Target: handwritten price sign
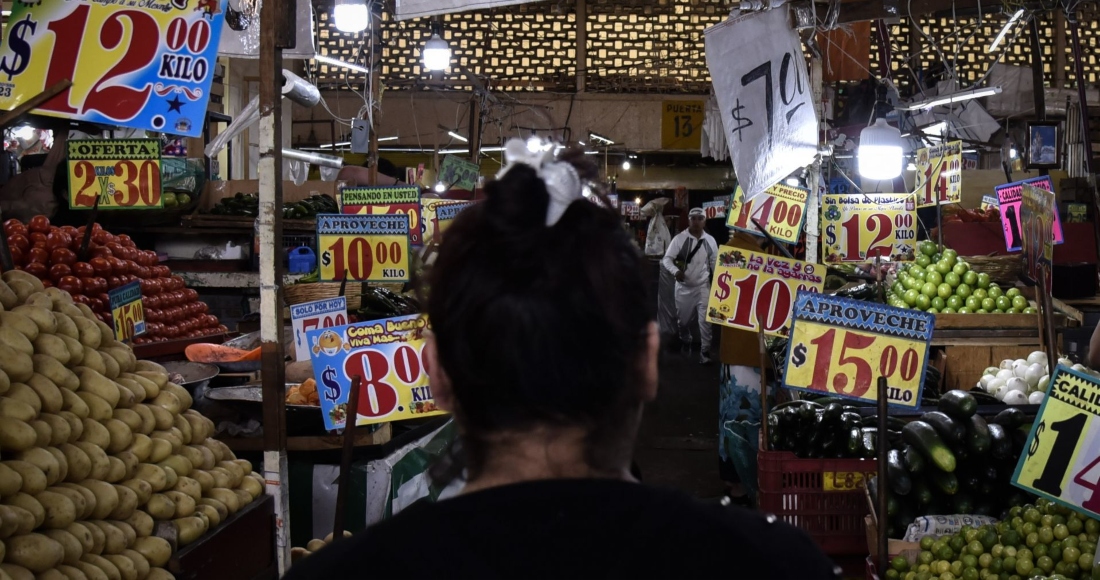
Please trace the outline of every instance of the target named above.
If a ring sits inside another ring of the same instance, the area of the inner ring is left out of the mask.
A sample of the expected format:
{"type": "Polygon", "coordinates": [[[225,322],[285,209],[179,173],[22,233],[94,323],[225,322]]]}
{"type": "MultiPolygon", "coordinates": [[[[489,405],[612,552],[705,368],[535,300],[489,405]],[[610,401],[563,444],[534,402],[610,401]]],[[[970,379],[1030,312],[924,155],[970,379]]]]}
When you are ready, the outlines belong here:
{"type": "Polygon", "coordinates": [[[436,407],[427,372],[423,362],[424,334],[429,326],[426,316],[411,315],[326,329],[313,330],[306,333],[325,426],[329,430],[343,428],[348,414],[347,404],[354,377],[360,377],[360,390],[354,423],[358,426],[405,419],[427,417],[444,413],[436,407]]]}
{"type": "Polygon", "coordinates": [[[1056,214],[1054,193],[1026,184],[1023,186],[1020,210],[1020,223],[1022,238],[1022,249],[1025,257],[1028,277],[1038,282],[1042,271],[1040,266],[1047,266],[1046,277],[1047,288],[1051,288],[1052,240],[1053,219],[1056,214]]]}
{"type": "Polygon", "coordinates": [[[341,205],[341,214],[383,215],[402,214],[409,215],[410,243],[415,246],[421,245],[422,239],[420,212],[420,188],[413,186],[371,186],[344,188],[340,189],[341,205]]]}
{"type": "Polygon", "coordinates": [[[35,113],[196,137],[201,136],[227,0],[165,0],[156,2],[15,2],[9,17],[4,45],[0,45],[0,109],[10,110],[65,78],[72,80],[73,86],[37,109],[35,113]]]}
{"type": "Polygon", "coordinates": [[[1027,453],[1021,456],[1011,482],[1016,486],[1071,508],[1087,516],[1100,519],[1100,383],[1095,378],[1058,365],[1051,379],[1048,395],[1044,400],[1033,425],[1026,445],[1027,453]]]}
{"type": "Polygon", "coordinates": [[[796,298],[788,354],[783,378],[785,387],[872,402],[876,401],[878,394],[877,379],[884,376],[888,382],[888,404],[910,408],[919,408],[928,351],[935,319],[934,315],[916,310],[893,308],[884,305],[800,291],[796,298]]]}
{"type": "Polygon", "coordinates": [[[788,25],[786,9],[749,13],[726,21],[705,30],[706,59],[718,102],[735,171],[748,199],[753,199],[797,169],[810,164],[817,153],[818,125],[810,94],[806,64],[798,34],[788,25]]]}
{"type": "Polygon", "coordinates": [[[815,264],[734,248],[723,246],[718,254],[708,305],[708,321],[722,325],[756,331],[762,327],[764,332],[771,335],[788,336],[793,300],[798,291],[821,292],[824,281],[824,268],[815,264]]]}
{"type": "Polygon", "coordinates": [[[306,339],[307,332],[318,328],[323,329],[347,325],[348,319],[346,297],[341,296],[331,299],[323,299],[290,306],[290,311],[294,336],[296,361],[303,361],[310,360],[309,344],[306,339]]]}
{"type": "Polygon", "coordinates": [[[754,198],[746,200],[744,193],[740,186],[736,188],[727,220],[727,227],[759,236],[764,236],[751,220],[756,220],[771,236],[780,241],[793,244],[798,242],[805,216],[804,210],[809,193],[806,189],[776,183],[762,194],[754,198]]]}
{"type": "Polygon", "coordinates": [[[146,329],[140,286],[138,282],[133,282],[109,291],[108,296],[111,309],[116,341],[122,341],[129,340],[136,336],[145,333],[146,329]]]}
{"type": "MultiPolygon", "coordinates": [[[[1048,175],[1003,185],[995,187],[996,196],[995,200],[999,208],[1006,244],[1006,250],[1011,251],[1018,251],[1022,249],[1021,205],[1023,198],[1023,191],[1024,185],[1029,185],[1045,191],[1052,192],[1053,188],[1052,181],[1048,175]]],[[[1057,204],[1053,204],[1052,240],[1054,244],[1060,244],[1064,242],[1059,213],[1057,204]]]]}
{"type": "Polygon", "coordinates": [[[404,214],[384,215],[360,215],[318,214],[317,219],[317,247],[320,251],[320,280],[325,281],[343,281],[346,272],[349,279],[364,282],[403,282],[409,280],[409,216],[404,214]]]}
{"type": "Polygon", "coordinates": [[[454,189],[474,190],[480,175],[480,168],[478,164],[462,159],[456,155],[446,155],[441,163],[439,175],[439,181],[454,189]]]}
{"type": "Polygon", "coordinates": [[[917,150],[916,161],[916,190],[918,207],[949,203],[959,203],[961,199],[962,141],[955,141],[917,150]]]}
{"type": "Polygon", "coordinates": [[[824,261],[828,263],[873,261],[875,257],[888,257],[894,260],[913,260],[915,256],[917,222],[913,196],[908,194],[859,194],[837,195],[828,194],[822,196],[822,217],[824,228],[824,261]]]}
{"type": "Polygon", "coordinates": [[[99,209],[105,210],[122,209],[146,209],[163,207],[161,192],[161,161],[159,141],[151,139],[134,139],[130,140],[75,140],[67,142],[69,183],[69,204],[72,209],[91,209],[99,198],[99,209]]]}

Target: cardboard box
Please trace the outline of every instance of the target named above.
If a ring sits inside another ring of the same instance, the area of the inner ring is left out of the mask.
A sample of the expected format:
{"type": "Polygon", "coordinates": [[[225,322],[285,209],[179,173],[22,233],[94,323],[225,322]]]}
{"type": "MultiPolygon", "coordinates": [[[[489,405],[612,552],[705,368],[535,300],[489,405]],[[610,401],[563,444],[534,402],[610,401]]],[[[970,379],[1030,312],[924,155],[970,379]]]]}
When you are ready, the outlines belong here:
{"type": "MultiPolygon", "coordinates": [[[[216,205],[222,199],[233,196],[237,193],[258,193],[259,189],[258,180],[228,180],[224,181],[207,181],[200,204],[200,211],[208,211],[216,205]]],[[[309,180],[298,186],[291,181],[283,181],[283,194],[284,202],[300,201],[316,194],[327,194],[336,199],[339,186],[342,182],[335,181],[331,182],[313,180],[309,180]]]]}

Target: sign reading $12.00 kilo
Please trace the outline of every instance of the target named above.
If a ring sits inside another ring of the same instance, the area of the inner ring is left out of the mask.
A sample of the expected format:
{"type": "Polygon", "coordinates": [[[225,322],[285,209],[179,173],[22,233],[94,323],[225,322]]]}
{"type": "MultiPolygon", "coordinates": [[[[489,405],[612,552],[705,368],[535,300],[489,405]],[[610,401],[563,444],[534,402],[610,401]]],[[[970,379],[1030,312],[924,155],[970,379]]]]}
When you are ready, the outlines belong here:
{"type": "Polygon", "coordinates": [[[823,254],[825,263],[873,261],[875,257],[888,257],[896,261],[915,259],[917,221],[913,196],[909,194],[828,194],[822,196],[823,240],[823,254]]]}
{"type": "Polygon", "coordinates": [[[825,268],[819,265],[722,245],[718,255],[707,310],[707,320],[722,325],[756,331],[763,327],[764,332],[771,335],[788,336],[793,299],[798,291],[820,292],[823,288],[825,268]]]}

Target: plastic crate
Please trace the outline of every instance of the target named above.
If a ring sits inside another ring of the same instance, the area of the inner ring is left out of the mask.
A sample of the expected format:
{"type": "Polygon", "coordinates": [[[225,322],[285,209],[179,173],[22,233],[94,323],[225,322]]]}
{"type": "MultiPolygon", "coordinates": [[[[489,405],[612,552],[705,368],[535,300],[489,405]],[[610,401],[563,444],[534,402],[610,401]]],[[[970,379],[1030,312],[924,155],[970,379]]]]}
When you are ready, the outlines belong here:
{"type": "Polygon", "coordinates": [[[758,454],[759,508],[775,515],[781,520],[807,531],[827,555],[865,555],[867,551],[864,517],[869,512],[862,485],[866,474],[877,472],[877,461],[857,459],[802,459],[789,452],[760,450],[758,454]]]}

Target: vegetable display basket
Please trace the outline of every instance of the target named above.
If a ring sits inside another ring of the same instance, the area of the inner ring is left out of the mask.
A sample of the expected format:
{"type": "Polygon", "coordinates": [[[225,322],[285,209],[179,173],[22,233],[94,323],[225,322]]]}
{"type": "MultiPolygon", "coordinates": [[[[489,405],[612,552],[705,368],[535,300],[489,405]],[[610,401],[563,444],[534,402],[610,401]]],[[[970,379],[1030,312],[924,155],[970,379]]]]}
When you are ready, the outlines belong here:
{"type": "MultiPolygon", "coordinates": [[[[284,301],[289,306],[317,300],[336,298],[339,294],[341,282],[316,282],[312,283],[301,283],[284,285],[283,290],[284,301]]],[[[353,312],[359,309],[361,305],[361,299],[360,295],[362,286],[380,287],[388,289],[396,293],[401,293],[403,284],[365,284],[358,282],[348,282],[345,291],[348,311],[353,312]]]]}
{"type": "Polygon", "coordinates": [[[759,509],[774,514],[782,521],[805,530],[827,555],[849,555],[866,554],[867,549],[864,517],[868,511],[863,488],[864,482],[877,472],[877,461],[860,459],[802,459],[787,451],[770,451],[762,449],[758,451],[759,509]]]}
{"type": "Polygon", "coordinates": [[[993,282],[1003,285],[1015,286],[1024,264],[1019,253],[1003,256],[969,256],[965,258],[975,272],[988,274],[993,282]]]}

